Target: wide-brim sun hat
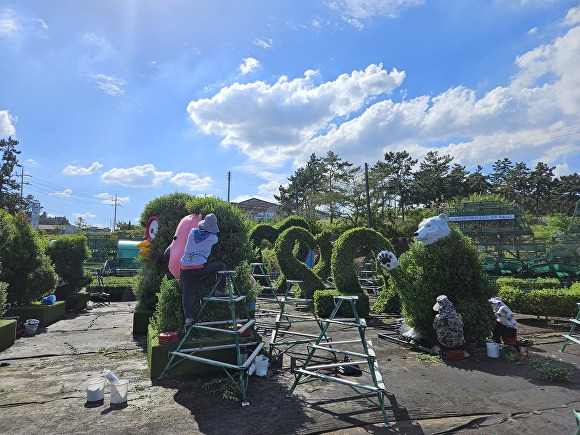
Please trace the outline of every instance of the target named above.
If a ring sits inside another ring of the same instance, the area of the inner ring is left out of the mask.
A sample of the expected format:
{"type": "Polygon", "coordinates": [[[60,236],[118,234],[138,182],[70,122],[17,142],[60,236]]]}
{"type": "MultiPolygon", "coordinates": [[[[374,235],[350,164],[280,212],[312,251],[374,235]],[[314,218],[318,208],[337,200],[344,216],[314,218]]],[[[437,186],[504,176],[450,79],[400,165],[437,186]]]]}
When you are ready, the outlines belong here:
{"type": "Polygon", "coordinates": [[[206,215],[205,219],[201,220],[198,225],[199,228],[207,231],[211,233],[219,233],[219,229],[217,223],[217,217],[212,213],[207,215],[206,215]]]}
{"type": "Polygon", "coordinates": [[[502,299],[501,298],[496,296],[489,299],[489,302],[493,304],[503,303],[502,299]]]}
{"type": "Polygon", "coordinates": [[[433,306],[433,310],[437,312],[440,312],[442,307],[448,306],[452,304],[451,303],[446,295],[441,295],[437,297],[436,301],[437,301],[435,305],[433,306]]]}

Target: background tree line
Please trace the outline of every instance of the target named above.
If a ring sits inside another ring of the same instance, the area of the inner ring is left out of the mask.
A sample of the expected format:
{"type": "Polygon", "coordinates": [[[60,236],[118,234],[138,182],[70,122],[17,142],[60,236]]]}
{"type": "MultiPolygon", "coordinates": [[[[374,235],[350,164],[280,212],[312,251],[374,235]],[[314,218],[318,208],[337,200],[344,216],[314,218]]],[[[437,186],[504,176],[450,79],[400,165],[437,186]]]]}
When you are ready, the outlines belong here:
{"type": "MultiPolygon", "coordinates": [[[[514,163],[508,158],[498,160],[493,164],[491,173],[484,175],[482,166],[478,165],[475,171],[470,173],[464,166],[454,163],[451,155],[439,155],[437,151],[431,151],[420,162],[405,151],[386,152],[384,158],[368,168],[368,187],[371,212],[374,223],[401,217],[403,221],[408,210],[429,207],[436,208],[457,200],[465,199],[474,194],[482,195],[496,194],[509,203],[514,203],[523,208],[526,213],[541,216],[557,213],[573,214],[575,202],[580,198],[580,176],[576,173],[556,178],[553,172],[555,168],[539,161],[532,169],[525,162],[514,163]]],[[[320,212],[326,213],[332,223],[339,216],[355,226],[366,223],[366,178],[364,169],[342,159],[330,150],[325,157],[318,157],[313,153],[304,167],[300,167],[288,178],[289,184],[279,186],[279,195],[274,196],[280,203],[280,211],[282,215],[296,214],[309,218],[316,218],[320,212]]]]}

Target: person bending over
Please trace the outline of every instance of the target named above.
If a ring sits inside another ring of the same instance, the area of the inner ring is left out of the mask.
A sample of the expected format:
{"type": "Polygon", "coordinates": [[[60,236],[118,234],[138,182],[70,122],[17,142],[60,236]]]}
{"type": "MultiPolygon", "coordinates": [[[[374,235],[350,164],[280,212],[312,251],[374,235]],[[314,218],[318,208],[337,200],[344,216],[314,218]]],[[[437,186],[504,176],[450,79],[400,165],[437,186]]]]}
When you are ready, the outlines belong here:
{"type": "Polygon", "coordinates": [[[460,357],[470,356],[465,351],[465,334],[463,322],[461,315],[457,313],[452,303],[445,294],[437,297],[433,310],[437,313],[432,324],[427,324],[425,327],[429,340],[433,346],[438,346],[450,359],[455,353],[449,351],[457,351],[462,350],[460,357]]]}
{"type": "MultiPolygon", "coordinates": [[[[219,229],[217,223],[217,217],[213,214],[208,214],[205,218],[198,223],[198,227],[191,230],[188,236],[183,256],[180,261],[180,278],[182,293],[182,301],[186,327],[190,326],[194,320],[194,306],[196,295],[200,287],[200,282],[202,278],[211,275],[217,275],[218,271],[225,270],[226,266],[223,262],[208,262],[207,259],[211,252],[212,246],[218,242],[218,237],[219,229]]],[[[218,297],[228,296],[228,292],[224,291],[225,285],[225,279],[222,277],[217,277],[219,283],[214,295],[218,297]]]]}
{"type": "Polygon", "coordinates": [[[509,345],[516,346],[517,342],[517,322],[512,312],[502,300],[501,298],[497,296],[489,299],[496,317],[496,323],[492,333],[494,342],[501,343],[509,345]]]}

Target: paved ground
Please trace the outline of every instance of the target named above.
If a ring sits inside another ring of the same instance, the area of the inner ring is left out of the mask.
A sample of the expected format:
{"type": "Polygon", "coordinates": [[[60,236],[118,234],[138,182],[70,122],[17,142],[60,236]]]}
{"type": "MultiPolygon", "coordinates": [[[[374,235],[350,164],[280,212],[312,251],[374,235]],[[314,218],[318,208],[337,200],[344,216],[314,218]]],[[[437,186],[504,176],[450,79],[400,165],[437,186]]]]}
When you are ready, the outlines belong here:
{"type": "MultiPolygon", "coordinates": [[[[201,387],[211,381],[209,377],[165,381],[152,384],[148,376],[144,337],[134,337],[131,330],[134,302],[121,302],[79,313],[68,313],[66,318],[42,330],[35,337],[22,337],[10,348],[0,353],[0,433],[112,433],[297,434],[329,433],[344,434],[382,433],[426,434],[437,433],[473,433],[477,434],[538,433],[572,434],[576,425],[572,410],[580,407],[580,345],[570,344],[564,353],[559,353],[562,343],[561,334],[570,328],[564,319],[550,321],[519,317],[521,333],[535,336],[534,357],[554,355],[574,371],[571,384],[541,381],[537,370],[508,361],[475,354],[463,361],[438,364],[417,360],[417,352],[378,338],[377,334],[388,329],[392,321],[386,318],[375,321],[365,335],[373,341],[388,392],[387,414],[394,427],[388,430],[383,427],[381,412],[347,387],[332,383],[318,381],[299,386],[291,398],[284,397],[293,380],[287,358],[265,378],[251,377],[248,393],[250,407],[242,407],[239,402],[223,399],[221,395],[204,391],[201,387]],[[128,406],[119,409],[109,406],[109,390],[107,386],[104,406],[86,409],[85,381],[101,373],[104,368],[109,368],[130,382],[128,406]]],[[[333,339],[345,337],[346,330],[328,331],[333,339]]]]}

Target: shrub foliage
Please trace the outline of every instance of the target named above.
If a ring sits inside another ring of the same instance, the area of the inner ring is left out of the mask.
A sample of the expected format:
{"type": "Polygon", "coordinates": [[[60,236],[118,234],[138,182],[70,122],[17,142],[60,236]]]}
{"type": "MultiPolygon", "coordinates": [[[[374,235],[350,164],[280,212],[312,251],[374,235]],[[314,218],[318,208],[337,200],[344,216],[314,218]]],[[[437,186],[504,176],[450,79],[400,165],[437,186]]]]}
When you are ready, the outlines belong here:
{"type": "Polygon", "coordinates": [[[87,242],[86,236],[78,233],[73,235],[66,235],[58,236],[53,243],[49,243],[46,251],[52,262],[54,264],[55,272],[67,282],[71,293],[75,293],[79,291],[90,282],[85,275],[83,267],[84,262],[89,258],[90,254],[87,242]]]}

